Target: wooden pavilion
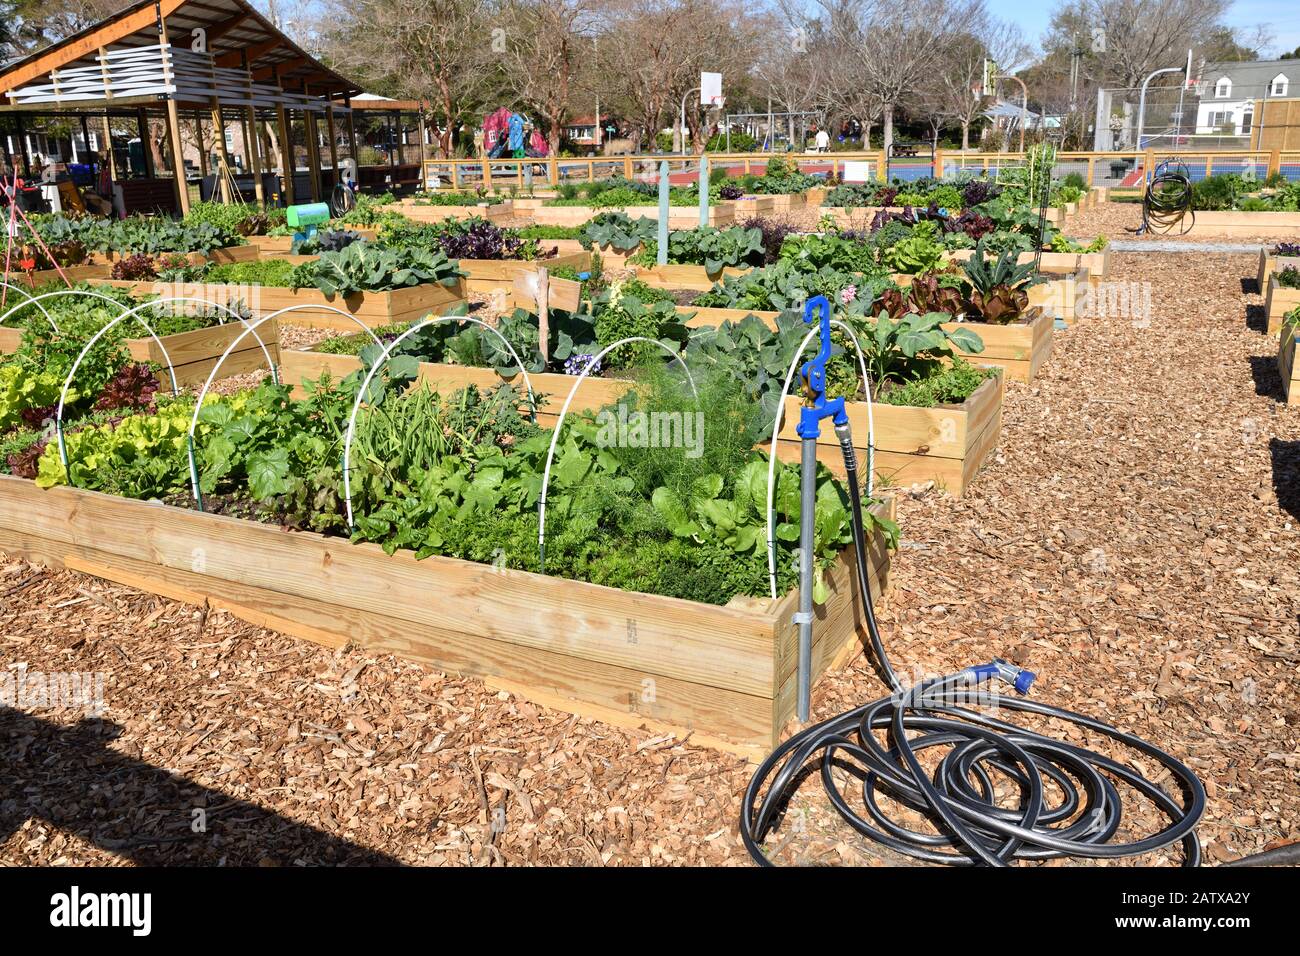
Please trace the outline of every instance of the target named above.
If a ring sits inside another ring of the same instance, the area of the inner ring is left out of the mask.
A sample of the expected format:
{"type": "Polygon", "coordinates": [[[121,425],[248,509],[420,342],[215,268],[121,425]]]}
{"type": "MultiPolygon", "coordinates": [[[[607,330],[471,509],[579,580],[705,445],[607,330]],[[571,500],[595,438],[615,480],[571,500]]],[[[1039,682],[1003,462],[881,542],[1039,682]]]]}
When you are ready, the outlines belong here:
{"type": "Polygon", "coordinates": [[[21,156],[10,157],[11,169],[20,161],[29,178],[33,175],[24,132],[46,122],[79,123],[83,146],[90,143],[90,125],[97,125],[95,138],[114,143],[113,125],[131,124],[139,128],[143,169],[128,170],[111,148],[106,157],[124,212],[149,211],[187,212],[192,201],[184,163],[183,124],[196,135],[202,171],[200,187],[230,202],[232,187],[258,203],[318,200],[328,195],[339,167],[339,145],[357,155],[350,100],[362,90],[305,52],[244,0],[143,0],[56,44],[0,66],[0,117],[17,135],[21,156]],[[204,144],[215,141],[216,165],[232,170],[225,132],[236,123],[247,146],[244,182],[210,169],[204,144]],[[171,169],[161,170],[150,141],[150,128],[163,129],[171,169]],[[296,155],[299,143],[305,148],[307,171],[300,174],[296,155]],[[327,146],[329,167],[322,166],[322,144],[327,146]],[[336,135],[341,119],[347,136],[336,135]]]}

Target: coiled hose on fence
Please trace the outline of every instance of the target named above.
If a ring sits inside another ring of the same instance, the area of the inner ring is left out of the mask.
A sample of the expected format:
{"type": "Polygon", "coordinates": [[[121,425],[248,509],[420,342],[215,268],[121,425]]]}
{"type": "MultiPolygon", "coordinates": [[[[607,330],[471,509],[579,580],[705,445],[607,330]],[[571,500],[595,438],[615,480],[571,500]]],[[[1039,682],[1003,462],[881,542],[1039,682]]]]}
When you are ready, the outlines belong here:
{"type": "Polygon", "coordinates": [[[1185,865],[1199,865],[1200,847],[1193,830],[1205,809],[1205,791],[1199,780],[1183,763],[1148,742],[1095,719],[1036,701],[996,696],[990,682],[1000,679],[1024,694],[1035,675],[999,660],[905,688],[886,657],[872,606],[856,459],[848,429],[838,430],[845,461],[857,562],[856,577],[874,661],[892,694],[805,729],[780,746],[758,768],[745,792],[740,830],[744,843],[755,863],[771,865],[760,846],[779,821],[806,768],[819,770],[824,789],[841,817],[859,833],[902,854],[925,861],[962,865],[1006,865],[1014,861],[1072,857],[1111,859],[1149,852],[1181,840],[1185,865]],[[1090,749],[1052,738],[991,715],[993,707],[1064,720],[1131,748],[1169,772],[1153,779],[1090,749]],[[1165,829],[1143,839],[1112,843],[1125,815],[1114,777],[1138,792],[1170,819],[1165,829]],[[919,812],[935,825],[933,832],[910,829],[881,807],[881,796],[919,812]],[[861,784],[861,808],[855,808],[833,774],[837,767],[847,768],[861,784]],[[994,784],[998,776],[1011,780],[1021,791],[1017,806],[997,802],[994,784]],[[936,769],[927,772],[918,756],[932,748],[947,748],[936,769]],[[1167,776],[1184,790],[1183,803],[1169,796],[1159,784],[1167,776]],[[1052,783],[1058,799],[1050,807],[1046,783],[1052,783]]]}
{"type": "Polygon", "coordinates": [[[331,215],[336,218],[344,216],[356,206],[356,200],[353,191],[345,184],[341,182],[335,184],[330,196],[329,203],[331,215]]]}
{"type": "Polygon", "coordinates": [[[1194,227],[1195,215],[1193,208],[1193,188],[1187,166],[1175,160],[1165,160],[1155,168],[1153,176],[1144,193],[1142,204],[1142,223],[1136,230],[1128,230],[1140,235],[1144,233],[1172,234],[1177,229],[1177,234],[1184,235],[1194,227]]]}

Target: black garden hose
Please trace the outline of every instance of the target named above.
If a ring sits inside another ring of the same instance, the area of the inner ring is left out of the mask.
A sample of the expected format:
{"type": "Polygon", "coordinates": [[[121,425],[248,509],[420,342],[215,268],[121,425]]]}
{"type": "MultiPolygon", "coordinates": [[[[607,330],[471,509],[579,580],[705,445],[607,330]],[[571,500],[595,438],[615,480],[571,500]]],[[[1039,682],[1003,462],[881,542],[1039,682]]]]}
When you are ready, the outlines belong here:
{"type": "Polygon", "coordinates": [[[335,184],[331,193],[329,204],[331,215],[336,218],[341,218],[355,207],[356,201],[354,193],[346,184],[340,182],[335,184]]]}
{"type": "Polygon", "coordinates": [[[1153,177],[1144,194],[1142,204],[1142,224],[1135,230],[1128,230],[1140,234],[1147,233],[1172,234],[1176,228],[1178,235],[1186,234],[1194,227],[1195,215],[1193,208],[1193,189],[1188,169],[1183,163],[1173,160],[1165,160],[1156,167],[1153,177]]]}
{"type": "Polygon", "coordinates": [[[1145,853],[1182,841],[1185,865],[1199,865],[1200,847],[1193,830],[1205,808],[1205,789],[1186,765],[1148,742],[1090,717],[1026,699],[1001,697],[991,692],[991,679],[1001,679],[1024,694],[1035,675],[999,659],[905,689],[886,657],[872,606],[856,459],[847,427],[836,429],[843,450],[849,488],[858,581],[874,662],[894,693],[803,730],[775,750],[757,770],[745,792],[740,830],[743,841],[755,863],[772,866],[760,846],[776,825],[806,767],[818,764],[823,785],[835,809],[855,831],[904,855],[925,861],[958,865],[995,865],[1068,857],[1111,859],[1145,853]],[[1181,805],[1150,778],[1093,750],[1048,737],[989,715],[993,706],[1067,721],[1123,744],[1158,762],[1185,791],[1181,805]],[[1127,842],[1112,842],[1123,816],[1120,794],[1111,777],[1121,780],[1155,804],[1171,821],[1153,836],[1127,842]],[[938,832],[913,831],[889,816],[878,801],[881,794],[926,816],[938,832]],[[861,783],[864,814],[852,806],[832,773],[837,766],[848,768],[861,783]],[[994,803],[994,770],[1019,785],[1020,801],[1014,808],[994,803]],[[936,770],[927,774],[917,754],[934,747],[947,748],[936,770]],[[1044,781],[1050,781],[1063,796],[1054,807],[1046,804],[1044,781]],[[887,744],[877,737],[884,730],[887,744]]]}

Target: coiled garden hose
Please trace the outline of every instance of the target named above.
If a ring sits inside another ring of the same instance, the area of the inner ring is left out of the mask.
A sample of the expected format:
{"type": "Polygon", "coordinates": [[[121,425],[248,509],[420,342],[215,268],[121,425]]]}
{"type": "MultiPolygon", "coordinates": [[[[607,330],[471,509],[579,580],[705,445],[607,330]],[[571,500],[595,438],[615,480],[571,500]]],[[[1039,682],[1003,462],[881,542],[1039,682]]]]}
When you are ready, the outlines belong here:
{"type": "Polygon", "coordinates": [[[1001,865],[1063,857],[1113,859],[1150,852],[1182,840],[1185,866],[1199,865],[1200,847],[1193,830],[1205,810],[1205,790],[1197,778],[1184,764],[1150,743],[1093,718],[1042,703],[992,694],[991,680],[1003,680],[1023,695],[1036,675],[1000,659],[906,688],[886,657],[873,609],[856,460],[848,425],[836,427],[844,458],[850,501],[858,585],[875,665],[894,693],[803,730],[778,747],[756,771],[745,792],[740,825],[742,840],[755,863],[774,866],[760,846],[778,822],[807,766],[819,763],[823,786],[835,810],[857,832],[897,852],[923,861],[961,865],[1001,865]],[[1181,805],[1152,779],[1095,751],[1047,736],[989,715],[993,706],[1063,720],[1112,739],[1158,762],[1186,793],[1181,805]],[[1119,791],[1107,774],[1130,786],[1170,818],[1169,826],[1144,839],[1113,843],[1124,815],[1119,791]],[[910,829],[881,807],[881,795],[918,812],[935,824],[937,833],[910,829]],[[832,772],[843,766],[861,781],[864,813],[852,807],[832,772]],[[1015,808],[996,803],[994,771],[1018,785],[1021,797],[1015,808]],[[932,748],[948,748],[935,770],[926,771],[917,755],[932,748]],[[1045,782],[1052,783],[1060,798],[1050,807],[1045,782]]]}
{"type": "Polygon", "coordinates": [[[1179,236],[1185,234],[1193,228],[1196,214],[1193,209],[1193,188],[1187,167],[1179,161],[1167,160],[1157,166],[1143,196],[1141,225],[1135,230],[1127,230],[1139,234],[1148,233],[1171,234],[1177,227],[1179,236]]]}
{"type": "Polygon", "coordinates": [[[356,206],[356,199],[352,189],[340,181],[334,185],[329,201],[330,214],[336,218],[344,216],[356,206]]]}

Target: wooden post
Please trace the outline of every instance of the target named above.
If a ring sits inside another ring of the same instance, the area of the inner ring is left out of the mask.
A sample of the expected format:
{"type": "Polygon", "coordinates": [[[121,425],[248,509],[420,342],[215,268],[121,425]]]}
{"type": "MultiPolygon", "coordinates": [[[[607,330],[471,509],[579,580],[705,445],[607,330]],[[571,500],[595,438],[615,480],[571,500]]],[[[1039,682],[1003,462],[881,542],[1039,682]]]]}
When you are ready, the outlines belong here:
{"type": "MultiPolygon", "coordinates": [[[[321,175],[318,130],[316,125],[314,112],[308,108],[303,109],[303,119],[310,177],[310,195],[313,202],[320,202],[320,181],[321,175]]],[[[302,91],[304,95],[308,95],[305,82],[302,91]]]]}
{"type": "Polygon", "coordinates": [[[281,156],[283,169],[284,193],[286,205],[295,205],[294,175],[296,170],[293,145],[290,136],[290,131],[285,109],[282,104],[277,104],[276,110],[279,135],[281,142],[281,156]]]}
{"type": "Polygon", "coordinates": [[[543,358],[544,368],[549,362],[549,270],[545,267],[539,267],[537,271],[537,304],[539,323],[539,347],[543,358]]]}
{"type": "MultiPolygon", "coordinates": [[[[111,180],[117,182],[118,176],[112,138],[111,125],[108,113],[108,106],[106,105],[103,120],[103,128],[105,139],[111,180]]],[[[111,103],[112,97],[112,91],[105,60],[106,50],[102,47],[98,48],[102,84],[106,103],[111,103]]],[[[112,203],[111,194],[108,198],[112,203]]]]}
{"type": "Polygon", "coordinates": [[[944,176],[943,155],[943,149],[935,148],[932,160],[932,174],[935,179],[940,179],[944,176]]]}
{"type": "Polygon", "coordinates": [[[426,150],[427,126],[422,106],[417,114],[418,118],[418,133],[420,141],[419,148],[420,182],[420,188],[422,188],[427,180],[426,168],[427,156],[426,150]]]}
{"type": "Polygon", "coordinates": [[[630,181],[634,175],[634,166],[632,158],[630,154],[624,156],[624,177],[630,181]]]}
{"type": "Polygon", "coordinates": [[[210,110],[214,133],[217,139],[222,168],[218,172],[219,187],[223,203],[229,204],[232,200],[230,188],[230,178],[233,174],[225,135],[224,118],[218,98],[214,96],[210,100],[210,110]]]}
{"type": "MultiPolygon", "coordinates": [[[[254,178],[254,191],[259,208],[266,209],[266,199],[263,181],[263,165],[261,161],[262,146],[260,125],[256,113],[255,107],[250,103],[245,109],[247,126],[250,136],[244,141],[248,152],[250,169],[254,178]]],[[[252,78],[246,49],[241,49],[241,64],[245,72],[247,88],[250,100],[252,99],[252,78]]]]}
{"type": "Polygon", "coordinates": [[[174,185],[182,217],[190,212],[190,203],[188,187],[185,176],[178,110],[175,100],[169,97],[167,101],[167,123],[169,139],[173,158],[173,171],[174,185]]]}
{"type": "MultiPolygon", "coordinates": [[[[349,153],[351,158],[359,165],[354,118],[354,112],[351,107],[350,96],[344,101],[348,109],[347,118],[347,127],[349,143],[349,153]]],[[[358,182],[359,180],[359,170],[358,172],[358,182]]]]}
{"type": "Polygon", "coordinates": [[[203,135],[201,115],[200,111],[194,110],[194,119],[196,139],[198,146],[200,168],[201,176],[205,177],[209,174],[208,164],[208,156],[206,146],[203,135]]]}
{"type": "Polygon", "coordinates": [[[152,145],[147,116],[143,107],[138,107],[137,112],[137,118],[139,137],[141,141],[147,179],[157,179],[157,172],[154,162],[152,145]]]}
{"type": "Polygon", "coordinates": [[[106,111],[103,118],[103,131],[111,180],[116,182],[118,178],[112,138],[111,123],[106,111]]]}
{"type": "Polygon", "coordinates": [[[326,106],[326,123],[329,142],[329,151],[334,184],[338,186],[342,181],[338,158],[336,127],[334,119],[333,101],[329,99],[326,106]]]}
{"type": "Polygon", "coordinates": [[[1280,172],[1281,158],[1281,153],[1280,149],[1272,149],[1269,155],[1267,176],[1271,176],[1280,172]]]}
{"type": "Polygon", "coordinates": [[[1090,188],[1095,184],[1096,163],[1096,156],[1090,156],[1088,158],[1088,163],[1086,183],[1090,188]]]}

